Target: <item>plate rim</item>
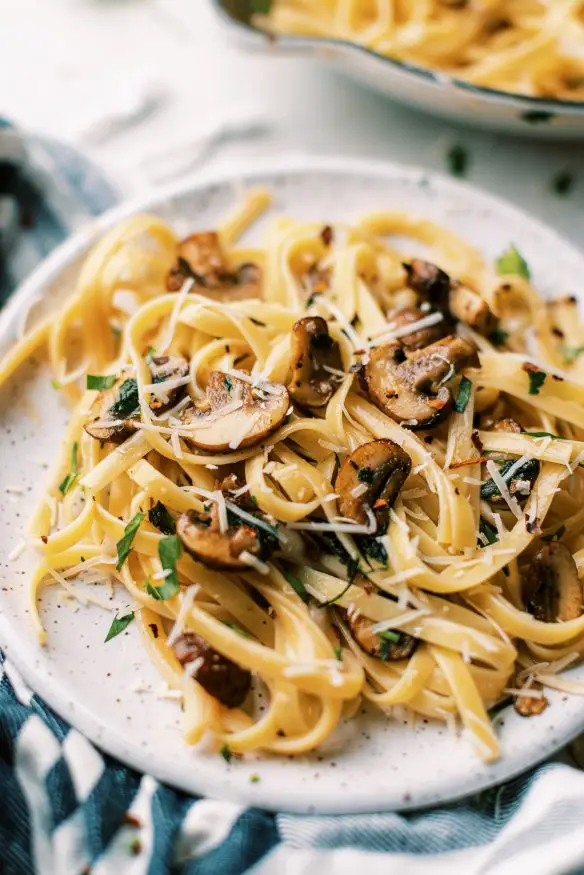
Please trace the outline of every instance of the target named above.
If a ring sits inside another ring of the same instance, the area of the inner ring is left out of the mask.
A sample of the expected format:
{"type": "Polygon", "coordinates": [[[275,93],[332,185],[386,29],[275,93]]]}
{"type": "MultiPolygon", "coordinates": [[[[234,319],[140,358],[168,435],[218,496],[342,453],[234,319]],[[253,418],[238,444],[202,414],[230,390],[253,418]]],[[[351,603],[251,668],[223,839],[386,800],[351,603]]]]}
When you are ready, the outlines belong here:
{"type": "MultiPolygon", "coordinates": [[[[137,771],[190,794],[222,798],[276,812],[339,814],[415,810],[444,805],[509,780],[547,758],[570,742],[584,727],[584,710],[547,741],[541,740],[529,751],[515,752],[511,761],[501,759],[484,778],[475,774],[446,780],[439,798],[420,795],[410,801],[407,793],[394,801],[366,798],[340,793],[337,798],[326,801],[314,792],[314,785],[304,785],[293,790],[287,786],[279,795],[256,784],[243,789],[227,781],[224,773],[217,770],[211,777],[199,776],[197,791],[178,769],[168,768],[164,761],[155,761],[137,745],[129,746],[117,727],[97,723],[94,714],[81,702],[68,699],[55,676],[32,655],[28,657],[18,645],[18,635],[11,631],[10,624],[0,610],[0,647],[35,693],[69,724],[88,738],[98,749],[137,771]]],[[[418,184],[423,177],[439,187],[464,195],[479,194],[482,203],[504,210],[517,220],[520,229],[522,221],[561,243],[563,248],[584,265],[584,253],[550,226],[511,203],[478,187],[423,168],[386,161],[357,158],[289,154],[267,161],[245,161],[233,168],[211,169],[138,195],[110,209],[64,242],[39,265],[14,293],[0,316],[0,344],[14,340],[14,328],[19,315],[47,284],[55,280],[101,234],[118,221],[139,211],[152,210],[176,197],[241,180],[250,185],[258,184],[264,176],[288,176],[318,172],[330,175],[351,174],[383,179],[406,178],[418,184]]]]}

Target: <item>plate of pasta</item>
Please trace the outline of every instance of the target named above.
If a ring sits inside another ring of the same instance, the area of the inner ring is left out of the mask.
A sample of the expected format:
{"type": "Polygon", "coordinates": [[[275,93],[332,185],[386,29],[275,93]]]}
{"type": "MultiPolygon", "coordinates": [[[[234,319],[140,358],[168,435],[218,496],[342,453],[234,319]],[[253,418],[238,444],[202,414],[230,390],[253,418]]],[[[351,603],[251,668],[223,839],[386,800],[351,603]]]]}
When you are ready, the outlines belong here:
{"type": "Polygon", "coordinates": [[[1,319],[0,562],[0,645],[29,682],[57,711],[112,755],[185,790],[238,799],[282,811],[362,811],[425,805],[482,789],[551,754],[584,728],[584,617],[581,573],[584,563],[584,337],[576,298],[584,257],[549,230],[515,209],[470,187],[412,169],[347,160],[289,159],[267,168],[181,185],[112,211],[50,257],[12,299],[1,319]]]}
{"type": "Polygon", "coordinates": [[[406,3],[388,0],[372,3],[338,0],[212,0],[221,22],[244,46],[306,57],[314,56],[336,67],[339,71],[410,105],[464,122],[545,137],[581,137],[584,130],[584,27],[581,3],[570,0],[496,0],[492,2],[446,2],[439,0],[412,0],[406,3]]]}

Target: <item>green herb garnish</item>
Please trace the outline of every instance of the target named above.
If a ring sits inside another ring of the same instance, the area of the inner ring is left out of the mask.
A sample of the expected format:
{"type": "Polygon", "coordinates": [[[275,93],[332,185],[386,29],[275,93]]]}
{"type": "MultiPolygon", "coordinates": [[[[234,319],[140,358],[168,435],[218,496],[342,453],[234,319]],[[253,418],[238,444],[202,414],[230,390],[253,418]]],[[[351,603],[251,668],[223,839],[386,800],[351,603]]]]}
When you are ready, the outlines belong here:
{"type": "MultiPolygon", "coordinates": [[[[480,533],[484,535],[487,540],[489,545],[493,544],[498,542],[498,535],[494,527],[493,527],[482,518],[481,517],[479,525],[479,529],[480,533]]],[[[483,547],[486,545],[482,544],[480,545],[483,547]]]]}
{"type": "Polygon", "coordinates": [[[116,375],[109,375],[105,376],[91,375],[88,374],[86,378],[86,388],[89,390],[96,390],[100,391],[109,389],[113,386],[117,379],[116,375]]]}
{"type": "Polygon", "coordinates": [[[552,190],[559,196],[566,196],[570,194],[575,184],[575,177],[573,173],[565,169],[560,171],[552,178],[551,185],[552,190]]]}
{"type": "Polygon", "coordinates": [[[547,373],[536,368],[527,370],[529,381],[529,395],[538,395],[541,387],[544,385],[547,375],[547,373]]]}
{"type": "Polygon", "coordinates": [[[249,779],[250,783],[256,783],[260,782],[261,779],[259,774],[255,773],[251,775],[249,779]]]}
{"type": "Polygon", "coordinates": [[[530,271],[527,263],[515,246],[511,244],[509,249],[498,258],[495,262],[499,275],[517,275],[529,280],[530,278],[530,271]]]}
{"type": "Polygon", "coordinates": [[[124,420],[139,412],[140,402],[139,403],[138,385],[135,379],[131,378],[125,380],[120,387],[118,400],[109,408],[108,412],[113,418],[124,420]]]}
{"type": "Polygon", "coordinates": [[[385,640],[390,641],[394,643],[398,643],[400,639],[400,633],[392,630],[386,630],[379,633],[379,637],[385,640]]]}
{"type": "Polygon", "coordinates": [[[252,14],[267,15],[271,12],[272,0],[251,0],[251,8],[252,14]]]}
{"type": "Polygon", "coordinates": [[[584,346],[575,347],[571,347],[561,344],[558,348],[559,352],[563,355],[565,364],[570,365],[574,363],[584,352],[584,346]]]}
{"type": "Polygon", "coordinates": [[[233,388],[233,381],[227,376],[225,377],[224,378],[224,388],[229,392],[231,392],[233,388]]]}
{"type": "Polygon", "coordinates": [[[159,501],[148,511],[148,518],[151,524],[165,535],[171,535],[176,533],[176,524],[174,520],[163,503],[159,501]]]}
{"type": "Polygon", "coordinates": [[[337,645],[334,650],[335,658],[338,661],[342,661],[342,650],[340,645],[337,645]]]}
{"type": "Polygon", "coordinates": [[[76,442],[72,445],[71,462],[71,469],[70,471],[59,485],[58,488],[64,497],[73,489],[77,482],[79,476],[77,459],[78,443],[76,442]]]}
{"type": "Polygon", "coordinates": [[[105,639],[103,639],[107,642],[123,632],[134,619],[134,612],[130,612],[129,614],[119,617],[116,615],[113,620],[105,639]]]}
{"type": "Polygon", "coordinates": [[[468,378],[463,376],[460,382],[457,396],[454,404],[454,408],[457,413],[464,413],[470,399],[472,388],[472,383],[468,378]]]}
{"type": "Polygon", "coordinates": [[[131,551],[133,541],[140,526],[145,517],[144,512],[137,512],[133,518],[129,521],[124,530],[124,536],[116,543],[118,560],[116,567],[119,572],[131,551]]]}
{"type": "MultiPolygon", "coordinates": [[[[539,474],[540,466],[538,459],[529,459],[525,463],[515,470],[512,476],[513,480],[527,480],[533,483],[539,474]]],[[[501,494],[493,479],[489,479],[481,485],[480,494],[481,498],[485,500],[500,497],[501,494]]],[[[509,460],[500,467],[499,472],[505,483],[508,479],[508,473],[516,464],[516,460],[509,460]]]]}
{"type": "Polygon", "coordinates": [[[449,171],[453,176],[460,177],[466,176],[469,164],[469,155],[467,149],[460,144],[455,144],[447,151],[447,160],[449,171]]]}
{"type": "Polygon", "coordinates": [[[359,544],[361,551],[368,560],[371,559],[377,562],[383,567],[387,567],[388,559],[387,552],[383,544],[378,538],[365,536],[360,539],[359,544]]]}
{"type": "Polygon", "coordinates": [[[289,571],[285,571],[284,576],[286,580],[305,604],[309,602],[310,596],[305,587],[304,583],[289,571]]]}
{"type": "Polygon", "coordinates": [[[372,484],[375,478],[375,473],[374,469],[366,467],[362,467],[358,472],[357,476],[359,481],[368,484],[372,484]]]}
{"type": "Polygon", "coordinates": [[[499,347],[504,346],[509,337],[509,333],[498,327],[497,326],[487,337],[494,346],[499,347]]]}
{"type": "Polygon", "coordinates": [[[548,437],[554,440],[565,440],[559,436],[545,431],[539,432],[533,432],[525,431],[521,433],[535,438],[543,438],[548,437]]]}
{"type": "Polygon", "coordinates": [[[60,382],[55,378],[54,378],[52,379],[51,380],[51,384],[53,388],[57,391],[61,390],[62,386],[60,382]]]}
{"type": "Polygon", "coordinates": [[[236,623],[227,621],[222,621],[224,625],[230,628],[242,637],[247,638],[251,637],[248,632],[236,623]]]}
{"type": "Polygon", "coordinates": [[[233,755],[230,749],[225,742],[220,749],[220,754],[228,764],[232,761],[233,755]]]}
{"type": "Polygon", "coordinates": [[[150,346],[145,356],[145,362],[149,365],[151,364],[156,351],[154,347],[150,346]]]}
{"type": "Polygon", "coordinates": [[[163,570],[167,573],[161,585],[157,587],[153,587],[149,584],[146,585],[146,589],[149,594],[158,600],[164,601],[173,597],[179,592],[180,588],[176,571],[176,564],[182,555],[183,551],[182,545],[177,535],[161,539],[158,548],[159,557],[163,570]]]}

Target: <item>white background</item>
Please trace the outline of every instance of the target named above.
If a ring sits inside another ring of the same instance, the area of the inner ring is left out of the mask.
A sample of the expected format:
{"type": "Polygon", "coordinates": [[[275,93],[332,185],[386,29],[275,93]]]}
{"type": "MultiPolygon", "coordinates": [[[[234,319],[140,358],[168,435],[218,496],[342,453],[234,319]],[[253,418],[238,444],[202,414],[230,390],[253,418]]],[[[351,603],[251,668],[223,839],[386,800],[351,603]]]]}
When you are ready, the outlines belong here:
{"type": "Polygon", "coordinates": [[[149,80],[159,84],[167,96],[163,108],[146,122],[91,150],[92,156],[126,195],[148,184],[137,168],[141,157],[202,135],[213,118],[249,107],[261,113],[273,128],[268,136],[221,147],[211,162],[226,165],[245,157],[299,150],[386,158],[434,169],[446,169],[446,151],[454,141],[463,143],[472,159],[468,179],[506,197],[553,225],[584,247],[584,147],[555,145],[460,129],[402,108],[337,76],[317,62],[266,55],[247,55],[232,46],[217,21],[209,0],[0,0],[0,114],[5,114],[28,129],[75,142],[87,123],[118,103],[134,82],[140,87],[149,80]],[[553,175],[566,167],[575,173],[578,183],[569,198],[560,198],[549,190],[553,175]]]}

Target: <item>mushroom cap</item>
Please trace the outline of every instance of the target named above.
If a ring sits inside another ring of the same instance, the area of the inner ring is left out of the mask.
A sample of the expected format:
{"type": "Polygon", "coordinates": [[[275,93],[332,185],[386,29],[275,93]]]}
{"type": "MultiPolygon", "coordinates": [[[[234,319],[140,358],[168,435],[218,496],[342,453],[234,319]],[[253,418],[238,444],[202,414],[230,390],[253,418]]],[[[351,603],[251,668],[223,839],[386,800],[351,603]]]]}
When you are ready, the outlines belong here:
{"type": "Polygon", "coordinates": [[[244,523],[236,526],[230,526],[226,532],[222,533],[219,528],[215,513],[209,518],[202,517],[192,509],[180,515],[176,524],[176,532],[187,552],[208,567],[220,570],[236,571],[249,570],[250,566],[240,559],[241,553],[245,551],[258,557],[262,549],[256,529],[244,523]]]}
{"type": "Polygon", "coordinates": [[[338,506],[340,514],[360,524],[365,524],[368,520],[366,509],[372,510],[377,520],[377,531],[382,534],[387,528],[390,510],[411,471],[411,460],[408,454],[396,443],[388,439],[379,439],[361,445],[345,459],[338,473],[334,487],[339,497],[338,506]]]}
{"type": "Polygon", "coordinates": [[[368,394],[377,406],[389,416],[411,429],[431,428],[443,421],[452,408],[453,400],[450,389],[446,385],[462,368],[479,366],[476,346],[465,339],[451,335],[406,357],[401,345],[395,342],[373,349],[364,372],[368,394]]]}
{"type": "Polygon", "coordinates": [[[544,543],[535,556],[523,580],[523,598],[529,612],[537,619],[545,622],[566,621],[578,618],[582,615],[583,601],[582,583],[579,578],[576,564],[569,550],[558,541],[544,543]]]}
{"type": "Polygon", "coordinates": [[[140,418],[137,384],[134,379],[128,378],[127,373],[122,371],[111,388],[102,390],[98,394],[90,407],[88,420],[84,426],[84,430],[93,438],[103,442],[122,443],[137,430],[135,424],[140,418]]]}
{"type": "Polygon", "coordinates": [[[180,635],[173,646],[175,656],[182,666],[190,664],[196,660],[200,660],[199,665],[191,676],[212,696],[229,708],[239,707],[244,701],[248,694],[251,687],[251,673],[216,651],[200,636],[192,632],[186,632],[180,635]]]}
{"type": "Polygon", "coordinates": [[[181,414],[182,423],[189,428],[189,436],[184,440],[193,447],[213,452],[222,452],[254,446],[260,443],[282,425],[287,415],[290,401],[287,389],[283,385],[265,381],[256,388],[236,376],[215,370],[210,377],[207,389],[207,408],[187,407],[181,414]]]}
{"type": "MultiPolygon", "coordinates": [[[[447,324],[443,321],[438,323],[412,332],[412,334],[400,337],[400,341],[403,347],[409,352],[415,351],[423,348],[443,338],[447,332],[447,324]]],[[[416,307],[405,307],[401,309],[387,314],[387,318],[392,328],[401,328],[406,326],[411,323],[417,322],[429,314],[416,307]]]]}
{"type": "Polygon", "coordinates": [[[339,384],[338,376],[333,372],[343,371],[343,364],[338,343],[329,334],[327,322],[321,316],[310,316],[301,319],[294,323],[291,334],[291,356],[293,375],[288,388],[292,399],[301,406],[309,408],[320,408],[326,406],[339,384]]]}
{"type": "Polygon", "coordinates": [[[386,661],[397,661],[409,658],[417,648],[419,640],[406,633],[395,631],[399,636],[399,641],[393,641],[377,633],[372,633],[373,622],[361,614],[357,613],[347,612],[347,620],[352,636],[362,649],[371,656],[386,661]]]}
{"type": "Polygon", "coordinates": [[[234,272],[228,267],[218,234],[213,231],[193,233],[179,243],[177,265],[171,269],[167,277],[167,291],[179,291],[185,280],[190,277],[194,278],[200,293],[215,300],[237,300],[261,297],[261,271],[258,265],[250,263],[241,264],[234,272]]]}
{"type": "Polygon", "coordinates": [[[468,325],[482,335],[487,335],[495,328],[497,321],[488,304],[477,292],[460,283],[453,283],[449,296],[449,311],[454,318],[468,325]]]}
{"type": "Polygon", "coordinates": [[[451,282],[448,274],[433,263],[420,259],[413,259],[410,264],[404,262],[403,266],[406,272],[406,280],[407,286],[417,292],[423,300],[429,301],[446,313],[448,312],[448,300],[451,282]]]}

